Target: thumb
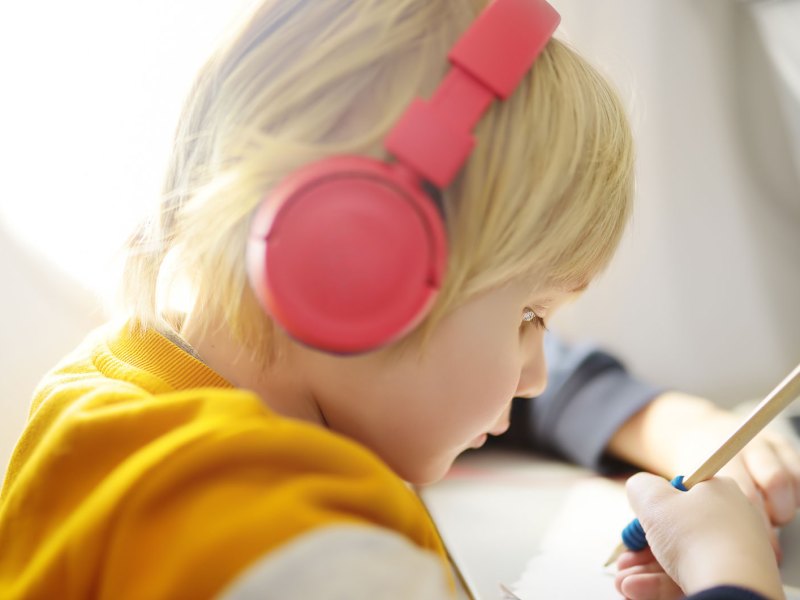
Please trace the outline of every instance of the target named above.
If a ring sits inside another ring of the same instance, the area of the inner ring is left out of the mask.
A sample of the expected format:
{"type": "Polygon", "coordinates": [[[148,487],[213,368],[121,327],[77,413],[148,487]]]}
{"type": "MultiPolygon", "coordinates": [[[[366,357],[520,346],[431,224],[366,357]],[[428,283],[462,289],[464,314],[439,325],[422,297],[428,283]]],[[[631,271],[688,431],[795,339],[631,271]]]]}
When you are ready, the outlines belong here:
{"type": "Polygon", "coordinates": [[[655,558],[667,574],[677,582],[676,576],[678,571],[676,565],[680,557],[674,544],[683,538],[682,534],[677,532],[678,526],[673,517],[677,506],[673,503],[685,493],[675,488],[664,478],[647,473],[637,473],[626,482],[626,491],[631,505],[644,531],[652,553],[655,558]]]}
{"type": "Polygon", "coordinates": [[[647,529],[647,525],[657,518],[656,513],[663,502],[669,498],[674,497],[683,493],[672,486],[670,482],[662,477],[642,472],[634,475],[626,481],[626,491],[631,507],[640,519],[644,528],[647,529]]]}

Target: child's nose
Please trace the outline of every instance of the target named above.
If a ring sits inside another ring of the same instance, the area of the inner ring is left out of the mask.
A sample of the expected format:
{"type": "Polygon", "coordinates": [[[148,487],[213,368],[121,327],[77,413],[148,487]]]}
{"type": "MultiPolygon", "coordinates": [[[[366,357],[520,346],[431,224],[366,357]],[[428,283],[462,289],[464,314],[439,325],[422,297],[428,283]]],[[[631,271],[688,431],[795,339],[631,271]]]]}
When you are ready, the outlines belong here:
{"type": "Polygon", "coordinates": [[[516,397],[532,398],[541,395],[545,389],[547,384],[547,370],[543,352],[536,352],[534,356],[530,357],[523,365],[515,394],[516,397]]]}
{"type": "Polygon", "coordinates": [[[546,387],[546,377],[541,378],[541,383],[537,383],[528,385],[524,385],[520,384],[515,394],[515,397],[528,398],[534,398],[542,394],[546,387]]]}

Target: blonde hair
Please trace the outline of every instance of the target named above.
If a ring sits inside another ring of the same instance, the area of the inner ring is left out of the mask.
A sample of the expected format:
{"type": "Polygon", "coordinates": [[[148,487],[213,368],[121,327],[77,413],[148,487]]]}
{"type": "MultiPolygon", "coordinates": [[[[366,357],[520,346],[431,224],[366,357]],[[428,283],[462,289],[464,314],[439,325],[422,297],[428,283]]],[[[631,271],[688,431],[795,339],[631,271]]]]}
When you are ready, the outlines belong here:
{"type": "MultiPolygon", "coordinates": [[[[259,307],[248,285],[244,255],[250,217],[265,193],[293,168],[338,153],[388,158],[381,141],[414,96],[428,97],[448,69],[445,53],[485,5],[487,0],[276,0],[263,3],[216,51],[198,75],[179,122],[158,214],[131,238],[122,293],[130,314],[144,327],[172,324],[159,292],[181,278],[188,281],[196,308],[224,323],[242,345],[269,362],[277,356],[281,334],[259,307]]],[[[449,264],[443,287],[429,315],[401,345],[428,336],[440,319],[477,294],[526,275],[546,285],[569,286],[587,282],[608,263],[620,239],[631,206],[633,157],[630,131],[619,98],[605,80],[570,48],[553,38],[509,100],[495,103],[476,128],[477,146],[455,183],[442,194],[449,239],[449,264]]]]}

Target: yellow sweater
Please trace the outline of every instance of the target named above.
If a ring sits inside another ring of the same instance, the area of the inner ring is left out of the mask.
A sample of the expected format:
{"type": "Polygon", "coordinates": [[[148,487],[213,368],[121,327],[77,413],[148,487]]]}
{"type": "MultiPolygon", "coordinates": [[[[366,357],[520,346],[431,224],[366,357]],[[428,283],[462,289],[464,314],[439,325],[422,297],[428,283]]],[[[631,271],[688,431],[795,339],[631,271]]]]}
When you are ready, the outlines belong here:
{"type": "Polygon", "coordinates": [[[440,540],[419,499],[384,463],[362,446],[318,426],[281,417],[271,412],[255,394],[234,387],[213,371],[155,331],[136,333],[128,324],[120,330],[99,330],[49,374],[36,390],[28,424],[14,451],[0,497],[0,598],[105,598],[112,599],[211,598],[255,560],[315,527],[347,523],[374,525],[400,532],[419,546],[444,556],[440,540]]]}

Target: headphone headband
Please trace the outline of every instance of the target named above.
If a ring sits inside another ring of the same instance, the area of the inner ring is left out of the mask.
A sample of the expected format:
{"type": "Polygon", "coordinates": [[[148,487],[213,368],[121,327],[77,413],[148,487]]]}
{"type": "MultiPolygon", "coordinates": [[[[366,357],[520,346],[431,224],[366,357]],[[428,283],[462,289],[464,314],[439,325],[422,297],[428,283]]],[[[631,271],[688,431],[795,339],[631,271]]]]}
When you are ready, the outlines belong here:
{"type": "Polygon", "coordinates": [[[560,15],[544,0],[495,0],[479,16],[451,49],[448,55],[452,67],[429,101],[415,99],[388,134],[384,145],[392,155],[439,188],[447,188],[475,146],[471,132],[495,97],[505,99],[512,93],[548,42],[560,21],[560,15]]]}

